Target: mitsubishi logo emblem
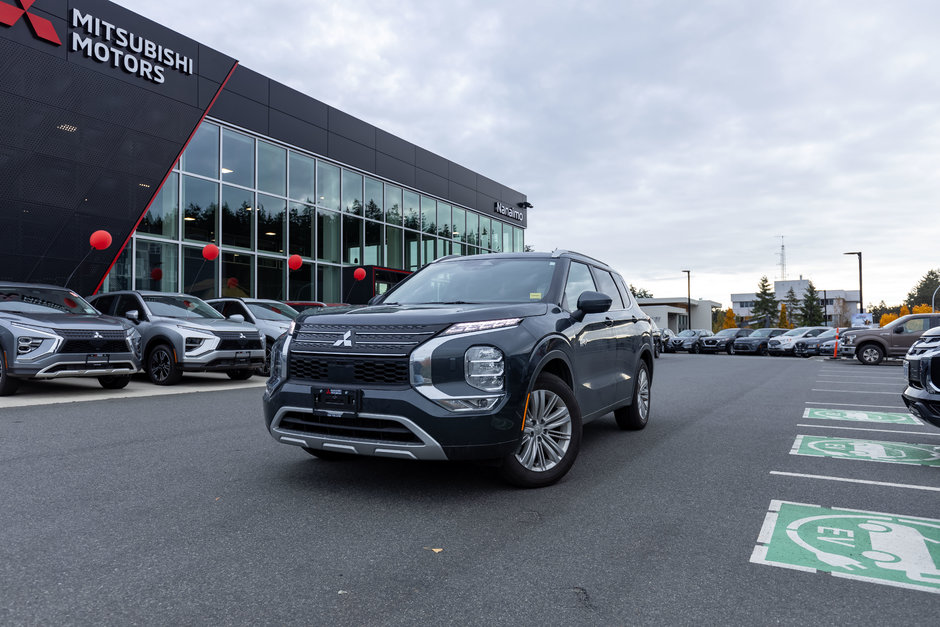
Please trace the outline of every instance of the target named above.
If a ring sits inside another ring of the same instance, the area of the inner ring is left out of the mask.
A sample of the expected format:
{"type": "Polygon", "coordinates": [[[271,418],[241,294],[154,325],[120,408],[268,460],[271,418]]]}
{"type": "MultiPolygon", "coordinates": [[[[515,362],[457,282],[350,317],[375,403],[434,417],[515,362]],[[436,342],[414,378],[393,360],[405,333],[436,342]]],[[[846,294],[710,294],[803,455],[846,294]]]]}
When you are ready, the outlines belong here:
{"type": "Polygon", "coordinates": [[[240,333],[239,338],[240,339],[246,339],[246,337],[244,333],[240,333]]]}
{"type": "Polygon", "coordinates": [[[95,331],[93,335],[93,339],[103,339],[103,337],[101,333],[97,331],[95,331]]]}
{"type": "Polygon", "coordinates": [[[344,335],[343,338],[336,341],[333,344],[334,347],[341,347],[339,346],[348,347],[353,347],[352,330],[347,330],[344,335]]]}
{"type": "Polygon", "coordinates": [[[0,24],[7,26],[14,26],[24,15],[35,37],[56,45],[63,45],[51,21],[28,12],[36,0],[16,0],[22,8],[0,1],[0,24]]]}

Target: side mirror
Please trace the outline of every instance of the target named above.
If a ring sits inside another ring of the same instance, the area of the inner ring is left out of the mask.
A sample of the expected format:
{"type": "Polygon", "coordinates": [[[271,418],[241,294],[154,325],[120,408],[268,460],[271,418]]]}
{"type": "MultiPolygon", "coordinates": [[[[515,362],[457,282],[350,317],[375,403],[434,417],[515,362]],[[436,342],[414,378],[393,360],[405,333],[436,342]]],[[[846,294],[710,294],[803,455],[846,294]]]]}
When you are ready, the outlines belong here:
{"type": "Polygon", "coordinates": [[[903,325],[899,325],[901,326],[896,327],[893,332],[896,334],[901,334],[905,332],[905,329],[903,325]]]}
{"type": "Polygon", "coordinates": [[[125,317],[129,320],[135,323],[139,323],[139,314],[138,310],[130,310],[125,313],[125,317]]]}
{"type": "Polygon", "coordinates": [[[241,314],[233,314],[228,317],[230,321],[242,323],[245,322],[245,317],[241,314]]]}
{"type": "Polygon", "coordinates": [[[609,310],[612,303],[612,298],[602,293],[591,291],[585,291],[578,297],[577,308],[573,315],[578,321],[582,320],[585,314],[590,314],[603,313],[609,310]]]}

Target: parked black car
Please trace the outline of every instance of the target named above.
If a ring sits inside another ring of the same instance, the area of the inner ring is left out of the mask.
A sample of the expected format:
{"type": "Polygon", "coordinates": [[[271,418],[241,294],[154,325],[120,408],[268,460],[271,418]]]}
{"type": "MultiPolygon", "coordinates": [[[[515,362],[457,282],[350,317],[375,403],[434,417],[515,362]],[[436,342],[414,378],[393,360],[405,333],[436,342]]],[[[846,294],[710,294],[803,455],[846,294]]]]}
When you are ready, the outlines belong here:
{"type": "Polygon", "coordinates": [[[935,327],[923,333],[911,347],[905,357],[904,372],[908,384],[901,397],[911,413],[935,426],[940,428],[940,327],[935,327]]]}
{"type": "Polygon", "coordinates": [[[674,349],[672,347],[672,340],[676,337],[676,333],[667,327],[665,327],[660,329],[661,338],[662,342],[662,346],[661,351],[667,353],[674,352],[674,349]]]}
{"type": "Polygon", "coordinates": [[[701,340],[701,352],[708,353],[726,352],[730,355],[735,354],[734,343],[736,339],[749,336],[753,331],[753,329],[747,328],[729,328],[721,330],[713,336],[705,337],[701,340]]]}
{"type": "Polygon", "coordinates": [[[131,375],[141,370],[141,336],[131,323],[103,315],[73,291],[57,286],[24,283],[2,282],[0,286],[0,395],[14,394],[21,379],[46,379],[66,377],[95,377],[105,389],[119,389],[128,385],[131,375]]]}
{"type": "Polygon", "coordinates": [[[702,338],[714,335],[711,331],[706,329],[688,329],[678,333],[671,343],[672,351],[686,351],[692,353],[697,353],[701,352],[701,342],[702,338]]]}
{"type": "Polygon", "coordinates": [[[322,460],[362,455],[422,460],[498,459],[503,477],[521,487],[538,487],[552,484],[569,471],[580,449],[582,424],[612,412],[620,429],[642,429],[650,417],[653,352],[650,320],[639,308],[620,275],[601,262],[576,253],[557,250],[553,253],[490,254],[439,259],[421,269],[369,304],[337,313],[302,314],[276,344],[263,403],[266,426],[277,441],[298,446],[322,460]]]}
{"type": "Polygon", "coordinates": [[[768,349],[769,339],[785,333],[788,329],[780,328],[760,328],[755,330],[749,336],[742,338],[737,338],[734,342],[734,350],[736,354],[750,354],[768,355],[768,349]]]}

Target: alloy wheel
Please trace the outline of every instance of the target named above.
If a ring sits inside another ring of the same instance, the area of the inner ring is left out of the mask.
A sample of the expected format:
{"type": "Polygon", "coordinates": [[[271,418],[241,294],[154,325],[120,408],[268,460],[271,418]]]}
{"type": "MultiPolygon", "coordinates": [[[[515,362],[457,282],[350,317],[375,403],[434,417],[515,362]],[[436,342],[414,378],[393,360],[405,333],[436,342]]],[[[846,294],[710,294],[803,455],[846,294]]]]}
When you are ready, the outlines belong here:
{"type": "Polygon", "coordinates": [[[515,457],[522,466],[528,470],[536,472],[542,472],[550,470],[560,463],[568,450],[572,432],[572,420],[569,410],[561,398],[553,392],[544,389],[531,392],[522,441],[515,457]]]}
{"type": "Polygon", "coordinates": [[[150,361],[150,368],[151,376],[157,381],[165,381],[170,375],[171,367],[170,360],[170,356],[168,352],[162,349],[158,349],[153,352],[150,361]]]}

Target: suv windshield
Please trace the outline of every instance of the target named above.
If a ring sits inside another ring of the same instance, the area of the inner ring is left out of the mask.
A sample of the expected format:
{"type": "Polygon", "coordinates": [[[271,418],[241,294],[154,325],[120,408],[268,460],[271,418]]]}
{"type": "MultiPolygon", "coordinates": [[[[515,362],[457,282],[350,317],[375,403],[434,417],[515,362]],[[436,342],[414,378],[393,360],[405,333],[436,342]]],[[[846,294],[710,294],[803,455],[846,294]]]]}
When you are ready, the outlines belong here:
{"type": "Polygon", "coordinates": [[[677,337],[691,337],[696,335],[696,332],[692,330],[684,330],[677,335],[677,337]]]}
{"type": "Polygon", "coordinates": [[[175,318],[205,318],[224,319],[224,316],[209,305],[196,297],[171,295],[144,295],[143,299],[154,315],[175,318]]]}
{"type": "Polygon", "coordinates": [[[724,329],[718,332],[715,336],[722,336],[722,337],[734,335],[738,332],[738,328],[727,328],[729,329],[724,329]]]}
{"type": "Polygon", "coordinates": [[[748,337],[756,337],[754,338],[763,337],[767,337],[775,330],[772,328],[761,328],[756,330],[748,337]]]}
{"type": "Polygon", "coordinates": [[[100,313],[77,294],[68,290],[51,288],[6,286],[0,288],[0,311],[9,312],[46,314],[57,313],[84,315],[96,315],[100,313]]]}
{"type": "Polygon", "coordinates": [[[383,304],[442,304],[543,302],[551,285],[557,260],[545,258],[529,259],[520,258],[482,259],[462,259],[436,263],[427,266],[401,283],[388,294],[383,304]]]}
{"type": "Polygon", "coordinates": [[[264,320],[279,321],[290,321],[296,318],[300,313],[288,305],[275,302],[252,302],[246,304],[248,308],[256,318],[264,320]]]}
{"type": "Polygon", "coordinates": [[[809,328],[802,327],[793,329],[792,329],[781,335],[785,336],[800,336],[807,332],[809,328]]]}

